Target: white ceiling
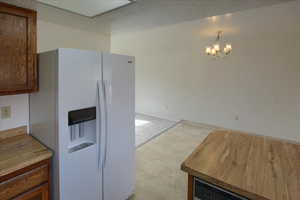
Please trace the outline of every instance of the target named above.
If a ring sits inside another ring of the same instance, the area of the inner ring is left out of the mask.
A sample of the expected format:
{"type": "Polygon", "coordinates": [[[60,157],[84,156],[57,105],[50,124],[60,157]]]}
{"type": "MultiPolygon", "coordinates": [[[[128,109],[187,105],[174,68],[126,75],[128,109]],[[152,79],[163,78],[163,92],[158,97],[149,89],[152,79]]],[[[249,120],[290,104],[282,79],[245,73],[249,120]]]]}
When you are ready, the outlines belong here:
{"type": "Polygon", "coordinates": [[[100,15],[109,11],[122,7],[131,3],[131,1],[129,0],[37,0],[41,3],[42,3],[62,9],[76,13],[82,15],[90,17],[93,17],[97,15],[100,15]]]}

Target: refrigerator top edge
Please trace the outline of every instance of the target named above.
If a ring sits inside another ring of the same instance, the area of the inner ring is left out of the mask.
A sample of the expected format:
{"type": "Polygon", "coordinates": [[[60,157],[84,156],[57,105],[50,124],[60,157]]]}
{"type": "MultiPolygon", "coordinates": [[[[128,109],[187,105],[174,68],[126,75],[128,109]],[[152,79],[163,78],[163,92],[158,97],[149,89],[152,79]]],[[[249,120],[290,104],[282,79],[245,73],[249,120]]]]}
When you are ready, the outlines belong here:
{"type": "Polygon", "coordinates": [[[105,52],[100,52],[105,56],[106,55],[117,56],[121,56],[130,57],[132,60],[133,62],[135,60],[135,56],[120,54],[105,52]]]}

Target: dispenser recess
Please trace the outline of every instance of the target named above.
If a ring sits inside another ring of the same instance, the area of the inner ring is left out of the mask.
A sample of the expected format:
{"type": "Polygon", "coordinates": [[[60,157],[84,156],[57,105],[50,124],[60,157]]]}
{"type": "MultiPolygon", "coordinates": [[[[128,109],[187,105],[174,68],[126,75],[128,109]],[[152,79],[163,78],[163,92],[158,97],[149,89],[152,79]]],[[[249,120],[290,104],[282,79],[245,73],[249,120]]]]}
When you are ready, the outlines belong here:
{"type": "Polygon", "coordinates": [[[96,107],[89,107],[91,108],[86,108],[78,110],[74,110],[69,112],[68,115],[69,135],[70,133],[69,142],[69,153],[72,153],[77,151],[88,147],[96,143],[96,107]]]}

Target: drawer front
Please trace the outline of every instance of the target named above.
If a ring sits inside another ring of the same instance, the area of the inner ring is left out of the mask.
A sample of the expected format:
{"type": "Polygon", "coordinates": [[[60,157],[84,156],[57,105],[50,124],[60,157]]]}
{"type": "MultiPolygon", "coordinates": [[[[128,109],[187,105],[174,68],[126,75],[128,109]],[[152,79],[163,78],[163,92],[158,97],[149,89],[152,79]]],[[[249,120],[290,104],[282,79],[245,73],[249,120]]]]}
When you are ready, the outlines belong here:
{"type": "Polygon", "coordinates": [[[25,193],[13,199],[14,200],[49,200],[48,187],[48,183],[46,183],[25,193]]]}
{"type": "Polygon", "coordinates": [[[8,180],[1,183],[0,184],[0,199],[3,200],[8,200],[16,196],[33,188],[43,183],[48,181],[48,165],[44,165],[40,167],[39,167],[20,175],[8,180]]]}

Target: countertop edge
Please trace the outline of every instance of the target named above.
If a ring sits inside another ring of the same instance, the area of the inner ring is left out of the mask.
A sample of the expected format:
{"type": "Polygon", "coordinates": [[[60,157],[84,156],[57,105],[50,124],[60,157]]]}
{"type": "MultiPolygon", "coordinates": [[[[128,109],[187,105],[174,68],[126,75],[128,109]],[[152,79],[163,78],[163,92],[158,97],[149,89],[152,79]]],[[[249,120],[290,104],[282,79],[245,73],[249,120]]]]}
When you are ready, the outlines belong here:
{"type": "MultiPolygon", "coordinates": [[[[22,159],[22,151],[21,153],[20,151],[18,156],[22,161],[0,168],[0,180],[22,169],[29,167],[38,163],[49,159],[53,156],[53,152],[43,144],[39,141],[27,133],[27,126],[21,126],[16,128],[0,131],[0,142],[5,143],[11,143],[15,140],[19,142],[20,142],[21,145],[23,141],[28,140],[32,140],[33,144],[27,144],[30,145],[34,144],[36,145],[34,146],[39,148],[38,152],[36,152],[34,156],[32,156],[26,160],[27,159],[22,159]]],[[[22,148],[22,145],[19,147],[22,148]]]]}
{"type": "Polygon", "coordinates": [[[13,167],[11,167],[11,168],[0,171],[0,178],[1,178],[15,172],[19,170],[35,164],[40,162],[51,158],[53,154],[50,150],[47,150],[48,152],[41,156],[37,156],[36,158],[28,160],[28,161],[25,162],[27,163],[22,163],[13,167]]]}

